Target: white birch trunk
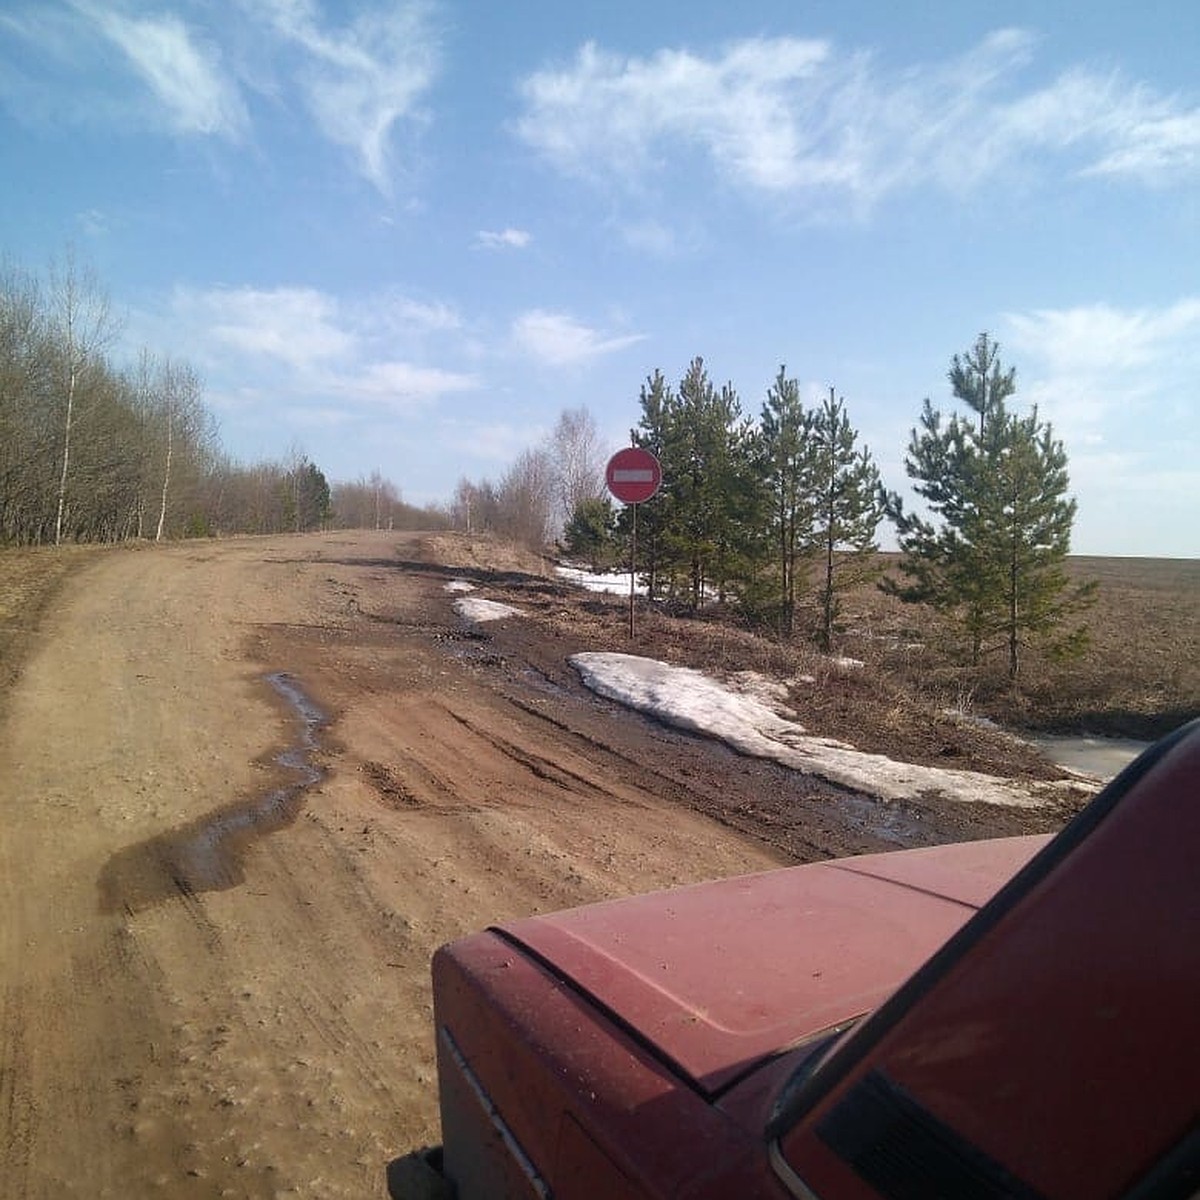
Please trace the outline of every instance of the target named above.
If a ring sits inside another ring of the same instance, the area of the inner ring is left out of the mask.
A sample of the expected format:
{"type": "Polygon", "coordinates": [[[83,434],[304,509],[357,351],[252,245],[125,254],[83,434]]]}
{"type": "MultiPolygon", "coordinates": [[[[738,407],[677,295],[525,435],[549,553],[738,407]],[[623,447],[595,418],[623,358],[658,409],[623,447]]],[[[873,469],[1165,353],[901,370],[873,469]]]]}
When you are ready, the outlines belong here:
{"type": "Polygon", "coordinates": [[[162,540],[164,528],[173,451],[173,420],[170,408],[167,409],[167,436],[166,459],[161,496],[160,511],[157,526],[155,541],[158,542],[162,540]]]}

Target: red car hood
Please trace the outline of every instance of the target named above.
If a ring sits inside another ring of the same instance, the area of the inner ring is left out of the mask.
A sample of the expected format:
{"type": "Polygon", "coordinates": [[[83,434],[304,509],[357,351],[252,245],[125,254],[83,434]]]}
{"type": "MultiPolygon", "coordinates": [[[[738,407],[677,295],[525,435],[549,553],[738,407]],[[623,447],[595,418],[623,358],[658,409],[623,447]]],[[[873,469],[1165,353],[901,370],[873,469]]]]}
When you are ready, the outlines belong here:
{"type": "Polygon", "coordinates": [[[816,863],[601,904],[508,923],[498,928],[639,1036],[706,1095],[716,1096],[765,1059],[841,1022],[874,1009],[1050,838],[1038,836],[977,842],[816,863]]]}

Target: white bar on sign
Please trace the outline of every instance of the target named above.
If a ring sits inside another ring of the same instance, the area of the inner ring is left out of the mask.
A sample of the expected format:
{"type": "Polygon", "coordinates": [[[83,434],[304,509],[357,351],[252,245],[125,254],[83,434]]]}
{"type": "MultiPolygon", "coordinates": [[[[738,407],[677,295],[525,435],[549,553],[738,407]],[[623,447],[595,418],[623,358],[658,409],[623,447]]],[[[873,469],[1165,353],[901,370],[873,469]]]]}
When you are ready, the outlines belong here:
{"type": "Polygon", "coordinates": [[[655,476],[653,470],[644,469],[614,469],[612,473],[612,481],[617,483],[624,482],[654,482],[655,476]]]}

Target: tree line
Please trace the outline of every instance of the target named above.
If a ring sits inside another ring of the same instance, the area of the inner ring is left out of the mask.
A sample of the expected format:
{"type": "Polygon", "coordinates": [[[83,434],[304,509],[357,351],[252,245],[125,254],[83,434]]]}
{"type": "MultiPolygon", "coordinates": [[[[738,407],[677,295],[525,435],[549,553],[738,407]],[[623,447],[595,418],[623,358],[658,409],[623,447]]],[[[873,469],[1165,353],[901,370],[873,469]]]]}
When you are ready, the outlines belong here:
{"type": "Polygon", "coordinates": [[[69,255],[42,279],[15,266],[0,270],[0,544],[39,545],[72,542],[303,531],[339,524],[381,528],[445,523],[444,516],[405,506],[395,485],[379,476],[333,485],[301,449],[293,448],[282,460],[242,464],[221,450],[216,421],[206,405],[201,374],[185,360],[144,349],[132,365],[118,365],[111,357],[121,326],[97,277],[69,255]]]}
{"type": "Polygon", "coordinates": [[[1001,366],[997,344],[984,332],[966,354],[953,356],[948,376],[953,396],[968,412],[945,416],[927,399],[906,451],[905,467],[922,507],[910,510],[899,493],[884,486],[869,447],[861,444],[843,398],[832,387],[818,404],[804,404],[799,383],[781,366],[756,416],[746,413],[732,384],[715,385],[702,358],[695,358],[675,386],[657,370],[642,384],[632,443],[656,454],[664,470],[660,493],[636,509],[615,510],[603,486],[604,455],[585,409],[564,413],[547,443],[525,452],[498,485],[460,482],[451,514],[461,527],[491,529],[541,550],[557,535],[564,551],[603,567],[628,562],[635,518],[638,568],[650,596],[696,610],[709,601],[733,604],[749,620],[791,637],[802,625],[826,651],[832,646],[845,593],[873,579],[904,602],[927,604],[963,628],[974,664],[1002,649],[1010,677],[1018,676],[1024,646],[1034,639],[1065,655],[1082,648],[1085,632],[1071,619],[1089,605],[1095,586],[1071,584],[1064,569],[1076,507],[1070,495],[1065,449],[1035,410],[1019,415],[1007,405],[1015,390],[1015,371],[1001,366]],[[886,519],[896,527],[900,578],[886,577],[876,534],[886,519]]]}
{"type": "Polygon", "coordinates": [[[552,432],[538,445],[522,451],[512,465],[498,481],[460,479],[446,511],[454,527],[469,532],[487,532],[516,542],[540,553],[553,543],[575,513],[604,495],[607,451],[592,415],[584,406],[562,411],[552,432]]]}

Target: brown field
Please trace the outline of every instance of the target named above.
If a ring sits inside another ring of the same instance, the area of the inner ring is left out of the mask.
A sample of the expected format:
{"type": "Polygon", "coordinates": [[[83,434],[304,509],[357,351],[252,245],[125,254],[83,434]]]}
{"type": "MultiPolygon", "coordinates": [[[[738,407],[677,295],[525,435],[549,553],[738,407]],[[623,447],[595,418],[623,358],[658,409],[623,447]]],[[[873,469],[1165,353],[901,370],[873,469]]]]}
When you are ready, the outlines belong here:
{"type": "MultiPolygon", "coordinates": [[[[955,631],[938,626],[926,609],[902,605],[873,588],[861,589],[848,603],[844,651],[877,662],[900,690],[938,706],[962,707],[1016,729],[1050,732],[1085,732],[1152,740],[1200,714],[1200,560],[1076,557],[1068,560],[1068,571],[1077,581],[1095,580],[1100,584],[1094,605],[1078,619],[1089,631],[1088,647],[1079,659],[1059,662],[1034,647],[1027,648],[1021,675],[1015,687],[1006,679],[1004,651],[1000,649],[978,669],[971,669],[955,651],[955,631]]],[[[896,556],[882,556],[892,565],[896,556]]]]}

